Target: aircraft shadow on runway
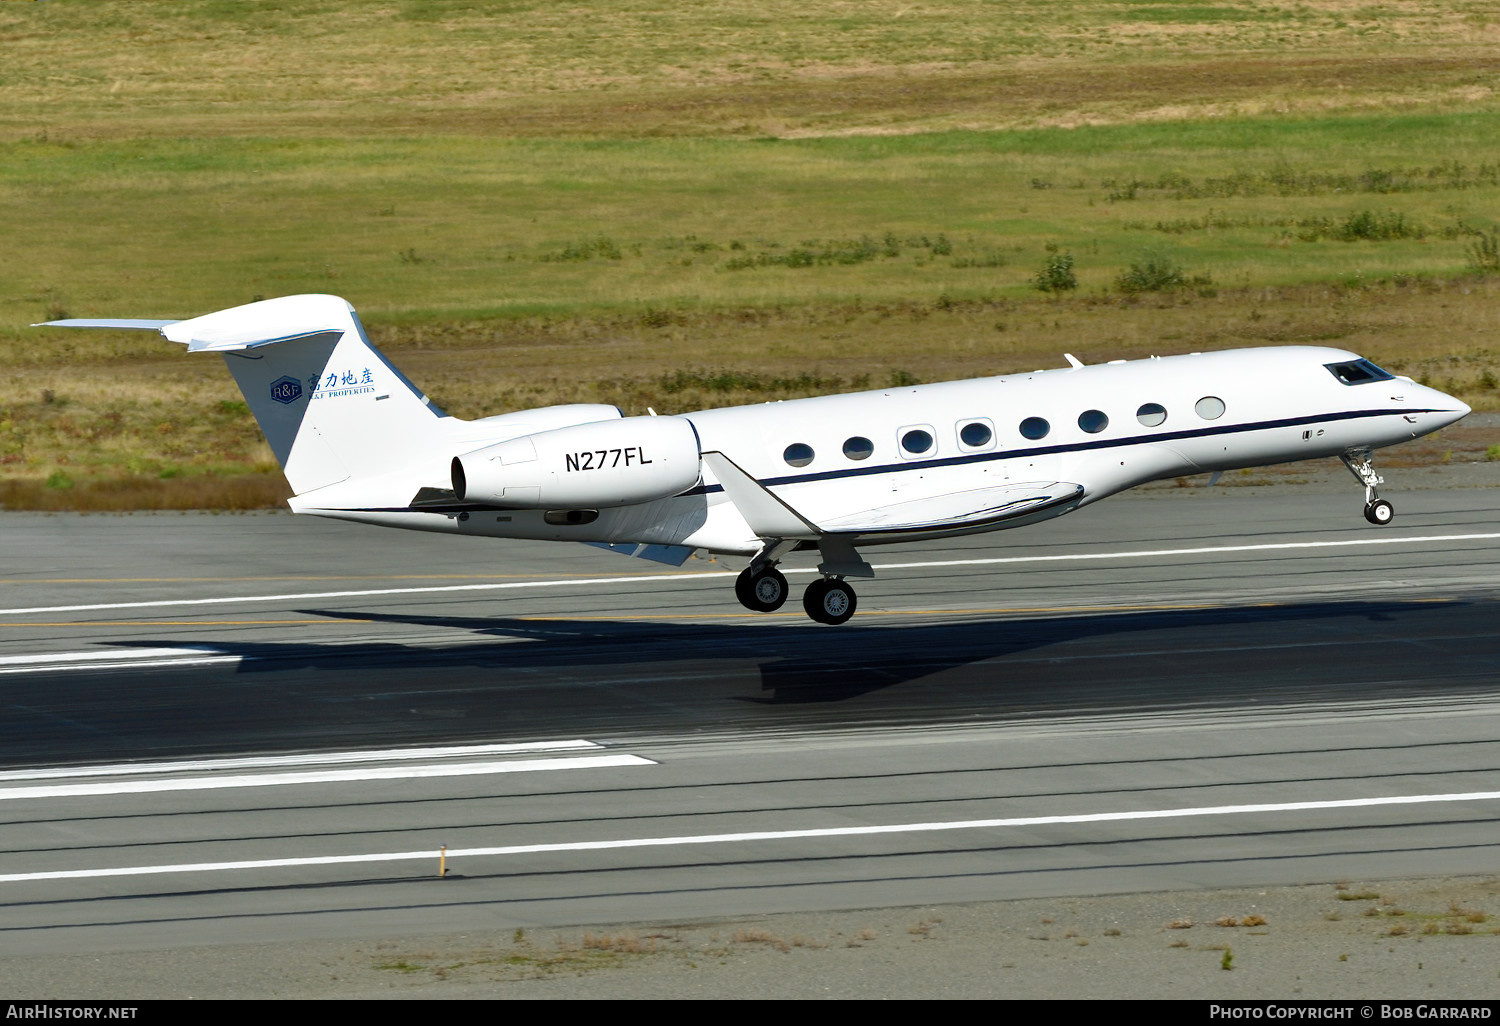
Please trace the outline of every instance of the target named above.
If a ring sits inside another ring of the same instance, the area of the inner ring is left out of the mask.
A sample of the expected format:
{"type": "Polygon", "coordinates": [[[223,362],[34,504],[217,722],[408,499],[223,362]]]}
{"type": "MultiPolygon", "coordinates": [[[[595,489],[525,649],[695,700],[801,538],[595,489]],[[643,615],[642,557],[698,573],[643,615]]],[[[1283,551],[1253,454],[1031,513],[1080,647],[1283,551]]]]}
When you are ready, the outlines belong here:
{"type": "MultiPolygon", "coordinates": [[[[1030,620],[989,619],[918,625],[879,624],[839,630],[803,623],[730,625],[551,619],[538,620],[302,609],[303,614],[444,629],[478,638],[504,639],[503,645],[459,643],[445,647],[381,643],[360,646],[286,643],[215,643],[215,649],[243,656],[239,673],[280,672],[292,669],[451,671],[521,671],[558,680],[629,686],[633,667],[650,667],[682,688],[697,689],[732,666],[740,681],[751,667],[760,675],[758,694],[739,687],[726,697],[758,704],[840,702],[931,678],[979,681],[999,708],[1043,697],[1066,706],[1069,695],[1114,694],[1142,678],[1161,701],[1180,690],[1201,703],[1211,678],[1254,692],[1293,680],[1303,701],[1320,680],[1340,690],[1350,682],[1370,683],[1375,671],[1367,650],[1385,637],[1404,644],[1412,618],[1439,619],[1446,627],[1475,617],[1482,624],[1493,612],[1476,613],[1475,602],[1321,602],[1285,605],[1073,615],[1030,620]],[[1146,668],[1144,675],[1120,667],[1130,660],[1146,668]],[[984,670],[979,674],[953,675],[964,668],[984,670]]],[[[174,641],[137,642],[170,649],[174,641]]],[[[1391,669],[1388,651],[1380,657],[1383,672],[1391,669]]],[[[1431,648],[1420,653],[1423,666],[1431,663],[1431,648]]]]}
{"type": "MultiPolygon", "coordinates": [[[[451,631],[444,643],[382,643],[212,642],[213,650],[240,656],[239,666],[127,667],[38,673],[0,677],[0,764],[198,752],[294,750],[333,745],[407,744],[650,732],[1015,720],[1039,717],[1272,707],[1298,703],[1490,693],[1500,678],[1500,634],[1492,630],[1499,602],[1478,599],[1460,602],[1315,602],[1274,606],[909,623],[877,622],[835,629],[789,620],[721,624],[563,619],[538,620],[325,610],[314,614],[451,631]]],[[[123,647],[206,649],[179,636],[137,637],[123,647]]]]}

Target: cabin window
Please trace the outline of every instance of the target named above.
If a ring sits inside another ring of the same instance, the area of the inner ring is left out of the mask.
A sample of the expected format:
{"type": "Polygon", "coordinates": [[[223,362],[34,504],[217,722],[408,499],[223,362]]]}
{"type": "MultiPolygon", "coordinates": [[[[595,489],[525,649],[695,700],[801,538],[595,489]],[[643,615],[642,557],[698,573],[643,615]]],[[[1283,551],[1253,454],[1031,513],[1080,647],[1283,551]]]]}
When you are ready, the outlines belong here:
{"type": "Polygon", "coordinates": [[[1167,412],[1162,405],[1155,403],[1146,403],[1138,408],[1136,416],[1139,423],[1147,427],[1156,427],[1164,423],[1167,418],[1167,412]]]}
{"type": "Polygon", "coordinates": [[[803,443],[795,443],[786,447],[783,454],[784,461],[791,466],[800,468],[808,466],[814,459],[814,451],[811,446],[803,443]]]}
{"type": "Polygon", "coordinates": [[[1030,440],[1039,440],[1047,436],[1050,431],[1050,425],[1045,419],[1038,417],[1028,417],[1020,423],[1019,430],[1022,436],[1030,440]]]}
{"type": "Polygon", "coordinates": [[[1354,361],[1324,365],[1344,385],[1355,385],[1387,380],[1392,380],[1394,376],[1366,359],[1360,359],[1354,361]]]}
{"type": "Polygon", "coordinates": [[[1199,399],[1195,406],[1195,410],[1202,419],[1209,420],[1215,420],[1223,416],[1226,410],[1225,402],[1217,397],[1210,396],[1199,399]]]}
{"type": "Polygon", "coordinates": [[[1087,433],[1098,433],[1104,430],[1108,425],[1108,416],[1101,411],[1097,410],[1087,410],[1078,417],[1078,426],[1087,433]]]}
{"type": "Polygon", "coordinates": [[[922,428],[913,428],[904,431],[900,437],[900,444],[905,453],[914,456],[924,455],[932,451],[934,447],[934,437],[930,430],[922,428]]]}
{"type": "Polygon", "coordinates": [[[868,458],[873,454],[874,448],[873,442],[869,439],[861,436],[853,436],[845,441],[842,448],[843,453],[849,460],[863,460],[868,458]]]}
{"type": "Polygon", "coordinates": [[[984,420],[976,420],[964,424],[959,430],[958,434],[962,449],[980,449],[989,447],[993,440],[994,434],[991,424],[984,420]]]}

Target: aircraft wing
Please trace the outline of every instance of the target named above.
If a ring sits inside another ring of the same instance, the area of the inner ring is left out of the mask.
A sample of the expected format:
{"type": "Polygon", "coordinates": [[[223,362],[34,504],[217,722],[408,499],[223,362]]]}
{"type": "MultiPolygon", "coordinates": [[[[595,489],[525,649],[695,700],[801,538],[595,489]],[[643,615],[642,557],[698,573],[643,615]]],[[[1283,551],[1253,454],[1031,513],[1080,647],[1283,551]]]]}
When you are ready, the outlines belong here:
{"type": "Polygon", "coordinates": [[[970,528],[995,524],[1077,499],[1084,491],[1083,486],[1069,482],[1024,482],[1007,484],[914,499],[821,520],[816,525],[821,532],[844,534],[875,534],[970,528]]]}

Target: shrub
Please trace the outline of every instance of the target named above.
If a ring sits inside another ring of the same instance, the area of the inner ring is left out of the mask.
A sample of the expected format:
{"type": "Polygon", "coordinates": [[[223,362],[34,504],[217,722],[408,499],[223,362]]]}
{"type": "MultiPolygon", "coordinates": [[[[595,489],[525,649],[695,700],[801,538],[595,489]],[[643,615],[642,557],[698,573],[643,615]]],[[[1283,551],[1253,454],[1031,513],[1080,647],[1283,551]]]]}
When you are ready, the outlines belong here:
{"type": "Polygon", "coordinates": [[[1164,259],[1150,257],[1144,264],[1132,263],[1129,269],[1121,273],[1116,279],[1116,288],[1127,294],[1133,294],[1177,288],[1187,284],[1180,268],[1164,259]]]}
{"type": "Polygon", "coordinates": [[[1033,287],[1040,291],[1051,293],[1069,291],[1077,288],[1078,284],[1074,269],[1074,259],[1071,254],[1054,254],[1048,258],[1046,263],[1033,280],[1033,287]]]}
{"type": "Polygon", "coordinates": [[[1205,287],[1213,284],[1209,275],[1186,276],[1180,266],[1159,255],[1148,255],[1144,263],[1133,263],[1115,279],[1115,286],[1120,292],[1131,295],[1147,292],[1156,292],[1172,290],[1188,286],[1205,287]]]}

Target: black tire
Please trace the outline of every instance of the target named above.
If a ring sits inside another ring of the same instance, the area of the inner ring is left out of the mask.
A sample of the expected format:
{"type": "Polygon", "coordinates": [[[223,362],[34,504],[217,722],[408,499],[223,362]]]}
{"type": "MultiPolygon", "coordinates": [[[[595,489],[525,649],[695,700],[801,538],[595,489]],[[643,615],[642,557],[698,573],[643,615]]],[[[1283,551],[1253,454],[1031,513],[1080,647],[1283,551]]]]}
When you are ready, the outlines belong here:
{"type": "Polygon", "coordinates": [[[789,586],[784,576],[772,566],[752,575],[749,567],[739,575],[735,583],[736,597],[745,608],[758,612],[771,612],[780,608],[785,602],[789,594],[789,586]]]}
{"type": "Polygon", "coordinates": [[[812,582],[804,592],[803,601],[804,610],[814,621],[831,625],[842,624],[852,617],[857,607],[857,599],[853,588],[842,580],[819,579],[812,582]]]}
{"type": "Polygon", "coordinates": [[[1391,503],[1385,500],[1376,500],[1365,507],[1364,515],[1368,522],[1377,526],[1383,526],[1389,524],[1394,518],[1394,509],[1391,503]]]}

